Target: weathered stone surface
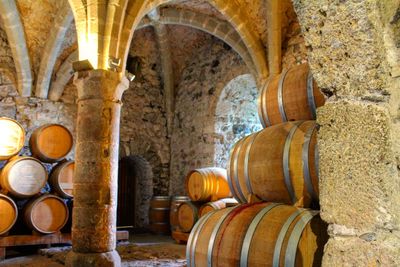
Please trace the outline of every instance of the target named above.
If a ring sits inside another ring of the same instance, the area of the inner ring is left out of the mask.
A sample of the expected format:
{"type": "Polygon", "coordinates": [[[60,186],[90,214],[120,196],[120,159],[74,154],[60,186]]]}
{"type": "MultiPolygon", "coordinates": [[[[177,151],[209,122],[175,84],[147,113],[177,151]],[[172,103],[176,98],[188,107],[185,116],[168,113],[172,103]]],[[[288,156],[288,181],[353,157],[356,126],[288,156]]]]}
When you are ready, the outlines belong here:
{"type": "Polygon", "coordinates": [[[73,251],[69,252],[66,258],[65,266],[71,267],[80,266],[88,266],[111,267],[117,267],[121,266],[121,259],[117,251],[113,251],[104,253],[77,253],[73,251]]]}
{"type": "Polygon", "coordinates": [[[391,147],[390,117],[386,108],[372,104],[355,101],[337,101],[339,102],[328,103],[319,109],[317,121],[320,126],[318,134],[318,145],[320,153],[320,199],[323,219],[330,223],[340,224],[350,228],[354,228],[356,232],[372,230],[376,228],[396,229],[398,224],[399,207],[394,203],[399,203],[400,199],[397,193],[400,188],[396,169],[393,163],[394,157],[391,147]]]}
{"type": "Polygon", "coordinates": [[[399,243],[400,237],[397,232],[392,234],[377,235],[375,240],[367,241],[360,237],[336,237],[329,240],[324,250],[323,262],[323,266],[329,267],[344,266],[342,267],[353,266],[397,266],[400,261],[400,247],[399,243]]]}
{"type": "Polygon", "coordinates": [[[346,95],[365,96],[375,92],[380,93],[387,87],[388,67],[385,60],[386,54],[379,31],[375,26],[375,19],[378,14],[377,1],[330,1],[326,0],[320,1],[292,0],[300,22],[307,46],[310,52],[309,57],[311,67],[314,72],[314,76],[320,87],[338,96],[346,95]]]}

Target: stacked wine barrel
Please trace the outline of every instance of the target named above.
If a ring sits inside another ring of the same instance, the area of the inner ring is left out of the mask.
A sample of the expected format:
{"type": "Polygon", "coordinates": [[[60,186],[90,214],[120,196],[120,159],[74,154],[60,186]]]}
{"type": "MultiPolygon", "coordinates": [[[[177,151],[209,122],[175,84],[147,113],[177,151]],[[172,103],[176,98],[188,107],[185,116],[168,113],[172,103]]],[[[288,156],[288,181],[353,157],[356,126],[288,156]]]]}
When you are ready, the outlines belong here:
{"type": "Polygon", "coordinates": [[[25,234],[29,232],[34,232],[38,234],[49,234],[60,232],[69,221],[73,195],[72,181],[74,173],[74,161],[64,160],[73,147],[73,137],[66,127],[56,124],[47,124],[35,129],[30,138],[29,145],[32,156],[18,156],[25,143],[25,132],[23,128],[17,121],[7,118],[0,118],[0,158],[2,168],[0,174],[0,236],[12,234],[25,234]]]}
{"type": "Polygon", "coordinates": [[[316,109],[324,104],[325,99],[314,80],[307,64],[303,64],[290,69],[275,77],[270,77],[269,81],[259,94],[258,105],[259,117],[264,129],[243,138],[233,146],[228,164],[228,183],[233,196],[241,204],[234,207],[209,212],[200,219],[194,227],[189,238],[187,248],[187,266],[321,266],[323,248],[328,239],[327,226],[319,217],[318,157],[317,140],[316,109]]]}
{"type": "Polygon", "coordinates": [[[230,191],[227,179],[227,173],[225,169],[214,167],[209,167],[207,168],[196,169],[189,172],[185,180],[185,185],[188,196],[174,196],[172,199],[170,211],[170,222],[172,235],[178,243],[182,243],[187,239],[189,234],[199,218],[211,211],[233,206],[237,205],[237,201],[231,197],[232,195],[230,191]]]}

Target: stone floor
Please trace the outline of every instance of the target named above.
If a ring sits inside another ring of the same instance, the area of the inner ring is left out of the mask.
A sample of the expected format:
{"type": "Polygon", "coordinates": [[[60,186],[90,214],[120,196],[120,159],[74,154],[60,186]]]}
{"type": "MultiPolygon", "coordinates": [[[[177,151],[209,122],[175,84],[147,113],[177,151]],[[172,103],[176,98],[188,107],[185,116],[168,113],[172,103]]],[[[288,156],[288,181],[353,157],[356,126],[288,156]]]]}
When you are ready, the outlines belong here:
{"type": "MultiPolygon", "coordinates": [[[[166,266],[177,267],[186,266],[185,253],[185,245],[178,245],[168,236],[158,236],[146,234],[142,234],[138,235],[131,235],[130,242],[120,243],[117,248],[122,260],[122,266],[148,267],[153,266],[166,266]]],[[[66,255],[71,248],[69,245],[65,247],[55,247],[36,250],[32,247],[26,251],[27,255],[21,256],[11,252],[11,257],[0,263],[0,267],[15,267],[19,266],[30,267],[57,267],[64,266],[65,258],[66,255]]]]}

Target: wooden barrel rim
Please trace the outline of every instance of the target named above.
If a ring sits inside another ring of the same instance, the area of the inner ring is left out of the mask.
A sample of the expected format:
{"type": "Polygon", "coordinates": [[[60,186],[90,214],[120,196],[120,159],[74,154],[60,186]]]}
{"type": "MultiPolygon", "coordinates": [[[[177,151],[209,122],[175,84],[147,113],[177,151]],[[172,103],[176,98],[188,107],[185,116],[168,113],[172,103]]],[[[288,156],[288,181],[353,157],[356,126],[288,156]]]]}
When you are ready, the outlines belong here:
{"type": "Polygon", "coordinates": [[[225,209],[226,213],[219,218],[211,234],[208,246],[207,255],[207,260],[208,266],[212,266],[212,253],[214,248],[215,240],[220,229],[223,223],[229,215],[231,211],[235,210],[236,209],[241,208],[241,206],[236,206],[238,207],[233,207],[225,209]]]}
{"type": "Polygon", "coordinates": [[[284,204],[275,203],[271,203],[271,204],[265,207],[260,211],[257,214],[253,219],[251,223],[248,228],[243,241],[242,244],[240,260],[240,267],[247,267],[249,250],[253,236],[259,224],[266,214],[267,214],[274,208],[284,204]]]}
{"type": "Polygon", "coordinates": [[[186,201],[190,200],[190,198],[186,196],[173,196],[172,199],[172,201],[186,201]]]}
{"type": "Polygon", "coordinates": [[[240,152],[241,148],[242,150],[243,145],[248,138],[250,138],[251,134],[243,139],[236,145],[238,146],[235,152],[234,163],[234,175],[233,179],[236,185],[236,189],[238,193],[237,197],[238,197],[240,201],[238,202],[246,202],[246,197],[241,189],[241,188],[238,176],[238,164],[240,152]]]}
{"type": "Polygon", "coordinates": [[[244,167],[244,174],[247,190],[250,193],[248,194],[253,194],[253,190],[251,184],[251,182],[249,176],[248,169],[249,163],[250,151],[254,143],[256,138],[260,132],[260,131],[250,135],[252,139],[248,145],[245,152],[244,167]]]}
{"type": "Polygon", "coordinates": [[[264,94],[267,94],[268,89],[270,81],[271,78],[269,78],[265,86],[260,93],[258,100],[258,110],[259,120],[260,120],[263,127],[264,128],[271,126],[271,124],[268,116],[268,112],[264,103],[265,99],[264,94]]]}
{"type": "Polygon", "coordinates": [[[313,77],[311,70],[309,68],[307,79],[307,97],[310,110],[313,119],[316,119],[316,106],[314,94],[313,77]]]}
{"type": "MultiPolygon", "coordinates": [[[[314,124],[314,126],[309,128],[305,135],[304,139],[305,139],[303,146],[302,153],[303,167],[303,171],[304,181],[308,192],[311,196],[314,201],[318,200],[317,194],[314,189],[313,186],[310,173],[309,158],[309,154],[311,141],[311,137],[314,132],[316,129],[316,124],[314,124]]],[[[317,176],[319,176],[317,171],[317,176]]]]}
{"type": "MultiPolygon", "coordinates": [[[[60,230],[64,227],[68,220],[69,214],[69,210],[67,206],[63,200],[61,198],[54,195],[46,194],[36,199],[29,205],[29,209],[33,211],[34,207],[42,201],[48,198],[53,198],[59,200],[61,204],[62,203],[65,208],[66,213],[64,214],[66,215],[61,227],[60,226],[60,230]]],[[[52,231],[44,231],[36,227],[36,226],[33,222],[33,213],[32,211],[29,215],[30,221],[33,223],[31,224],[34,229],[35,230],[41,233],[48,234],[50,234],[54,232],[52,231]]]]}
{"type": "Polygon", "coordinates": [[[288,72],[288,69],[282,72],[281,75],[279,82],[278,89],[278,105],[281,117],[283,122],[287,122],[287,118],[286,113],[284,108],[283,97],[283,84],[285,80],[285,78],[288,72]]]}
{"type": "Polygon", "coordinates": [[[169,211],[170,209],[171,208],[166,208],[154,207],[150,207],[150,210],[161,211],[169,211]]]}
{"type": "Polygon", "coordinates": [[[155,200],[170,200],[171,197],[169,196],[153,196],[152,199],[155,200]]]}
{"type": "Polygon", "coordinates": [[[65,191],[64,188],[63,189],[59,180],[60,176],[60,175],[66,167],[67,168],[69,165],[74,164],[75,164],[75,161],[71,160],[72,161],[67,161],[63,162],[55,167],[50,175],[49,182],[54,189],[55,187],[55,191],[60,195],[65,198],[73,198],[73,194],[70,194],[65,191]]]}
{"type": "Polygon", "coordinates": [[[6,229],[1,233],[0,234],[6,233],[7,232],[13,227],[17,220],[18,216],[18,209],[16,203],[12,200],[14,199],[12,199],[6,195],[2,194],[0,194],[0,198],[2,198],[8,200],[8,201],[13,207],[15,211],[16,216],[15,217],[13,221],[7,229],[6,229]]]}
{"type": "Polygon", "coordinates": [[[205,224],[208,219],[217,211],[214,211],[207,214],[201,218],[199,220],[195,225],[192,230],[192,232],[190,235],[187,243],[186,252],[187,263],[188,267],[191,266],[195,267],[194,263],[195,261],[195,251],[197,243],[198,235],[199,232],[201,231],[205,224]]]}
{"type": "Polygon", "coordinates": [[[179,219],[179,212],[181,207],[186,204],[186,205],[190,207],[193,212],[192,213],[192,217],[194,224],[193,222],[192,230],[194,225],[195,225],[199,218],[198,213],[198,209],[196,213],[195,210],[196,212],[197,207],[194,205],[189,201],[190,202],[184,202],[180,203],[177,210],[178,222],[178,226],[181,227],[181,221],[179,219]]]}
{"type": "Polygon", "coordinates": [[[15,153],[8,155],[4,156],[0,156],[0,160],[5,160],[10,158],[16,155],[20,152],[23,147],[25,142],[26,134],[24,129],[21,124],[17,121],[13,119],[6,117],[0,117],[0,120],[5,120],[10,121],[14,123],[20,128],[22,135],[22,139],[15,153]]]}
{"type": "Polygon", "coordinates": [[[300,122],[295,122],[289,132],[286,138],[283,150],[282,164],[284,176],[285,184],[293,204],[297,202],[297,198],[295,194],[294,188],[292,183],[289,164],[290,162],[289,155],[290,157],[290,147],[294,135],[299,126],[305,122],[303,121],[298,121],[300,122]]]}

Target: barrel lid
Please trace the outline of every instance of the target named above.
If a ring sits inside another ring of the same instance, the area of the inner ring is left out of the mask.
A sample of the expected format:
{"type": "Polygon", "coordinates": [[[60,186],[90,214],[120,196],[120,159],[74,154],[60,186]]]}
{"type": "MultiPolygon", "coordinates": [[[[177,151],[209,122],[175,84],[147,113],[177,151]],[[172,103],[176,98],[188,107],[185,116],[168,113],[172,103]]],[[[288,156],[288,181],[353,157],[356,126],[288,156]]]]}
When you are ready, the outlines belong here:
{"type": "Polygon", "coordinates": [[[158,200],[170,200],[171,197],[169,196],[153,196],[153,198],[151,199],[158,200]]]}

